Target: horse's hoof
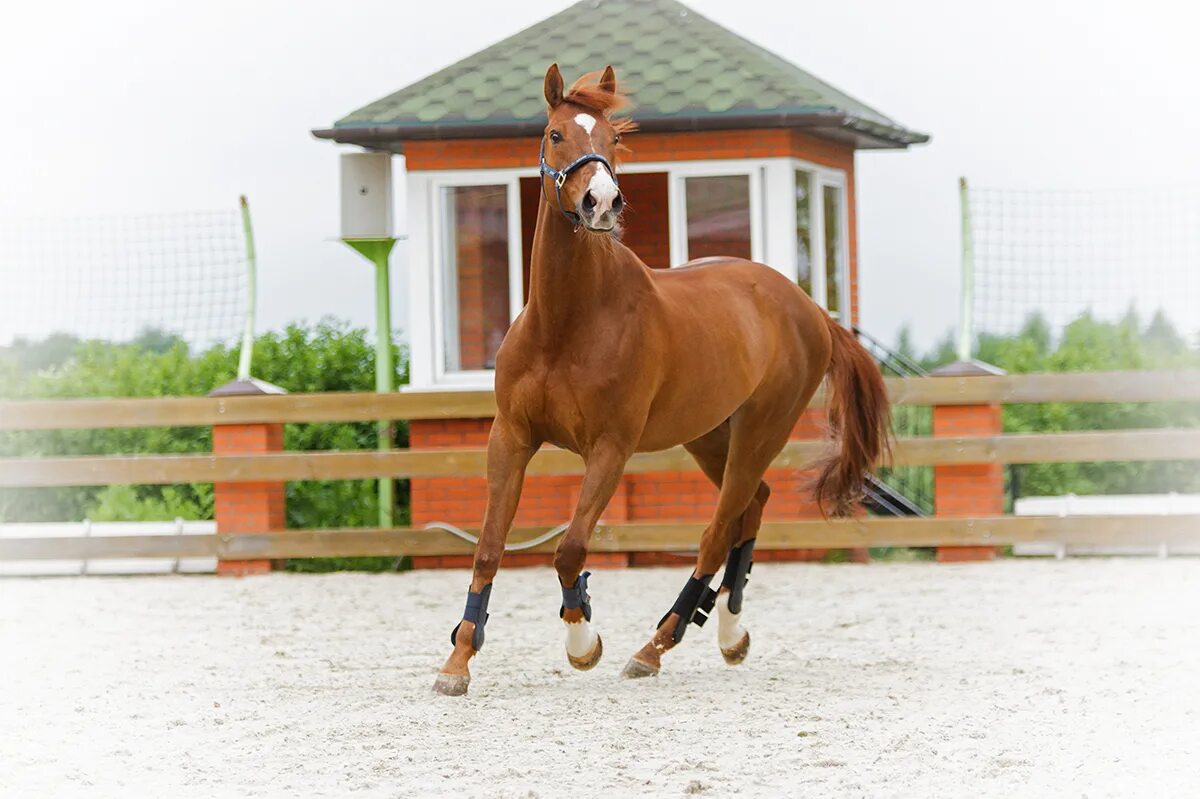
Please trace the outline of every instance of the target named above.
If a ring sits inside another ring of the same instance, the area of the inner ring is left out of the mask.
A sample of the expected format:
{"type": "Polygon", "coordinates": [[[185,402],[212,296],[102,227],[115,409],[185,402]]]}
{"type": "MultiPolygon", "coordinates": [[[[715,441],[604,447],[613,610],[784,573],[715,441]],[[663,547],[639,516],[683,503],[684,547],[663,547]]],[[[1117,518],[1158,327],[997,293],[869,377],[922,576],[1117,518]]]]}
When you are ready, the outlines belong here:
{"type": "Polygon", "coordinates": [[[742,637],[733,647],[727,648],[722,647],[721,652],[725,660],[728,665],[737,665],[743,662],[748,654],[750,643],[750,636],[748,632],[745,632],[742,637]]]}
{"type": "Polygon", "coordinates": [[[649,665],[640,661],[635,658],[631,658],[626,665],[622,673],[622,678],[633,679],[656,676],[660,673],[658,668],[649,665]]]}
{"type": "Polygon", "coordinates": [[[602,639],[597,633],[595,645],[590,653],[582,657],[578,657],[572,656],[568,651],[568,659],[571,665],[576,669],[582,671],[586,671],[591,669],[600,661],[603,651],[602,639]]]}
{"type": "Polygon", "coordinates": [[[467,693],[470,680],[470,676],[444,673],[439,673],[435,681],[433,688],[434,692],[446,696],[461,696],[467,693]]]}

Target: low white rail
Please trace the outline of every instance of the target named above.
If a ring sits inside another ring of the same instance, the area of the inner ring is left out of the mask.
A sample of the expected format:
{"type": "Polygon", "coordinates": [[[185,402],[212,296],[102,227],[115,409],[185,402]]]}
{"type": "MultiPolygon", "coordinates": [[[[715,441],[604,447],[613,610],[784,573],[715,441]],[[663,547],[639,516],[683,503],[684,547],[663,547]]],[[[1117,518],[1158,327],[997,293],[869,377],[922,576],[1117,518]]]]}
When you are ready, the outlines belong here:
{"type": "MultiPolygon", "coordinates": [[[[91,560],[58,560],[0,561],[0,576],[120,575],[186,573],[212,573],[216,571],[217,560],[214,556],[176,559],[162,558],[147,559],[141,558],[91,560]]],[[[0,539],[57,538],[65,537],[175,535],[182,536],[213,535],[217,532],[216,521],[188,521],[177,519],[173,521],[132,522],[100,522],[0,523],[0,539]]]]}
{"type": "MultiPolygon", "coordinates": [[[[1200,495],[1171,493],[1167,494],[1125,495],[1069,495],[1017,498],[1014,507],[1014,516],[1056,516],[1177,515],[1200,514],[1200,495]]],[[[1200,555],[1200,544],[1169,544],[1150,539],[1128,544],[1091,544],[1025,543],[1013,545],[1013,554],[1019,556],[1053,556],[1060,559],[1067,556],[1086,555],[1106,556],[1127,555],[1143,556],[1200,555]]]]}

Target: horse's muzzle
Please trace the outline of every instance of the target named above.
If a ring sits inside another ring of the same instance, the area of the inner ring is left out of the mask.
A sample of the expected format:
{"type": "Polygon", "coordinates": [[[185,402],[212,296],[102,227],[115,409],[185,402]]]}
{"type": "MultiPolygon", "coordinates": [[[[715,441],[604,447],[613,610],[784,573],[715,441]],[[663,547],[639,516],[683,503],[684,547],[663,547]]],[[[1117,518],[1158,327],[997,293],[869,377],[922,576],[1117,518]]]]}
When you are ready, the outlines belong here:
{"type": "Polygon", "coordinates": [[[610,231],[615,227],[617,219],[624,207],[623,195],[617,189],[610,193],[601,191],[595,192],[589,188],[580,200],[577,210],[578,216],[587,228],[597,231],[610,231]]]}

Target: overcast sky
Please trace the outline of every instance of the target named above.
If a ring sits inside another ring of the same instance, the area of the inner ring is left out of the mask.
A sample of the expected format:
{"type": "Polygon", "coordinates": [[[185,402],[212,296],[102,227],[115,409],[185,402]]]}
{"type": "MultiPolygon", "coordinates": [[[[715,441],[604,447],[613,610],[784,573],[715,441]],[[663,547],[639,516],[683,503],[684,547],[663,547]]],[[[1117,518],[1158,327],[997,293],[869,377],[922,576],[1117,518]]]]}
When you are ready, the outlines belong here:
{"type": "MultiPolygon", "coordinates": [[[[233,207],[240,192],[250,195],[261,257],[259,326],[273,329],[295,319],[333,314],[369,326],[373,313],[371,270],[337,240],[337,146],[311,138],[308,132],[570,5],[566,2],[460,0],[456,4],[383,1],[320,3],[295,0],[181,3],[40,1],[7,5],[0,31],[0,218],[124,214],[233,207]]],[[[901,325],[910,323],[920,343],[930,344],[957,321],[958,263],[957,176],[991,186],[1078,188],[1174,185],[1200,182],[1199,12],[1195,4],[1163,1],[1013,0],[1004,3],[913,1],[906,2],[693,0],[690,6],[913,128],[933,134],[933,143],[905,152],[864,153],[857,156],[862,317],[865,328],[891,341],[901,325]]],[[[402,243],[392,264],[398,312],[406,261],[402,243]]]]}

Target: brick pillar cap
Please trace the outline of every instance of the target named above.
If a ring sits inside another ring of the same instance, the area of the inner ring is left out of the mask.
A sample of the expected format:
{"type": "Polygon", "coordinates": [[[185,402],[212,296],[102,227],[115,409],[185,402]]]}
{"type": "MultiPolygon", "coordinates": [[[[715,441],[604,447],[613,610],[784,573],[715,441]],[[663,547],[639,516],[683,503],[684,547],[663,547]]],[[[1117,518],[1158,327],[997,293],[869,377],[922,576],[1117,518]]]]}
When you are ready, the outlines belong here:
{"type": "Polygon", "coordinates": [[[993,375],[1002,375],[1007,374],[1005,370],[978,360],[972,359],[965,361],[957,361],[944,365],[933,370],[929,374],[933,376],[957,377],[964,376],[993,375]]]}
{"type": "Polygon", "coordinates": [[[211,391],[207,396],[214,397],[257,395],[279,395],[288,393],[285,389],[270,383],[254,378],[234,380],[211,391]]]}

